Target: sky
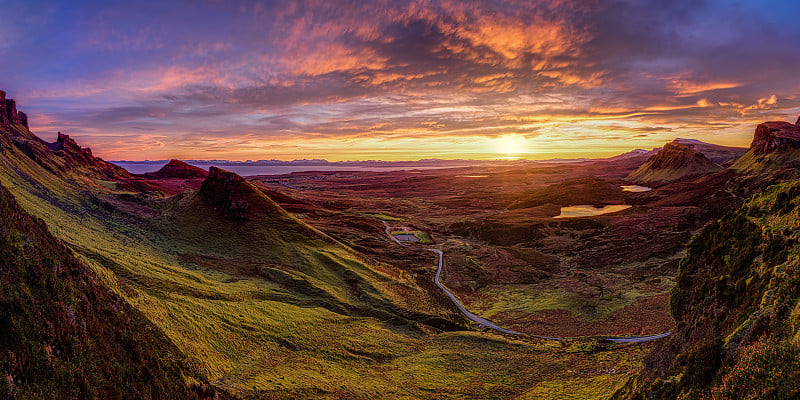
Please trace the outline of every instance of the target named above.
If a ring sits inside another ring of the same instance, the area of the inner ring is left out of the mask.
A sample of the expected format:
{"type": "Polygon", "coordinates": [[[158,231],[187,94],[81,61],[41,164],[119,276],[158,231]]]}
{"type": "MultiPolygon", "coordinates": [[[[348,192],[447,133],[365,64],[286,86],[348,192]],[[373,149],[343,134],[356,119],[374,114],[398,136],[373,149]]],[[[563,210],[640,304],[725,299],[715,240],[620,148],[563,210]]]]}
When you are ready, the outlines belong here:
{"type": "Polygon", "coordinates": [[[32,131],[49,141],[62,131],[107,160],[208,159],[238,160],[324,158],[331,160],[489,159],[515,157],[533,159],[612,156],[635,148],[654,148],[679,136],[727,145],[749,146],[755,125],[766,120],[796,120],[800,112],[800,2],[795,0],[624,0],[340,1],[334,0],[258,1],[187,0],[161,1],[72,1],[0,0],[0,86],[29,116],[32,131]]]}

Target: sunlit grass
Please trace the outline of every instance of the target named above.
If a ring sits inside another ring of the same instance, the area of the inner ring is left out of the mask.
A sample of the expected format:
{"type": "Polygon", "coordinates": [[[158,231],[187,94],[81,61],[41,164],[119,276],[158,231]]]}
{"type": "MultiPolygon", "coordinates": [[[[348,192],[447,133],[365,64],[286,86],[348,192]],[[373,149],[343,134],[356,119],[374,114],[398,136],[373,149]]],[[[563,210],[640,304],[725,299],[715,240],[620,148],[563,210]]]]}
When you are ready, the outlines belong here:
{"type": "MultiPolygon", "coordinates": [[[[51,174],[20,153],[9,151],[0,161],[0,180],[29,212],[44,219],[53,233],[68,243],[77,255],[92,267],[104,284],[144,313],[150,321],[160,328],[210,381],[234,393],[269,398],[325,397],[334,398],[497,398],[517,395],[540,383],[552,381],[551,387],[564,379],[564,366],[577,362],[609,368],[619,364],[622,372],[607,380],[586,380],[586,392],[604,387],[636,372],[641,350],[633,347],[595,355],[572,351],[552,343],[511,341],[491,334],[463,332],[444,333],[393,314],[399,310],[418,315],[444,315],[448,313],[413,282],[387,275],[393,267],[376,263],[322,236],[309,237],[294,218],[265,219],[253,224],[227,221],[189,195],[152,203],[159,217],[135,215],[102,203],[115,186],[102,181],[96,188],[76,187],[51,174]]],[[[380,215],[389,221],[399,218],[380,215]]]]}

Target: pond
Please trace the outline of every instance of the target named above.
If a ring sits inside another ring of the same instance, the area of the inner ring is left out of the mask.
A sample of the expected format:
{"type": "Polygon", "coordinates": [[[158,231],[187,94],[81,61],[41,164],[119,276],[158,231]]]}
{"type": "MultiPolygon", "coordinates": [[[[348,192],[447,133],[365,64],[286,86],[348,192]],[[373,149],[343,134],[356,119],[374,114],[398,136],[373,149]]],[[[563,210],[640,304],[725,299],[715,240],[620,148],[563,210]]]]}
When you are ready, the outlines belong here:
{"type": "Polygon", "coordinates": [[[576,205],[574,206],[567,206],[561,207],[561,214],[552,218],[573,218],[594,216],[618,212],[630,208],[630,205],[608,205],[604,206],[584,205],[576,205]]]}
{"type": "Polygon", "coordinates": [[[630,192],[636,192],[634,193],[642,192],[646,192],[652,190],[652,188],[644,186],[634,185],[623,185],[619,187],[621,187],[623,191],[630,192]]]}
{"type": "Polygon", "coordinates": [[[406,233],[403,233],[399,234],[394,234],[395,237],[399,240],[403,242],[419,242],[420,240],[418,237],[413,234],[406,233]]]}

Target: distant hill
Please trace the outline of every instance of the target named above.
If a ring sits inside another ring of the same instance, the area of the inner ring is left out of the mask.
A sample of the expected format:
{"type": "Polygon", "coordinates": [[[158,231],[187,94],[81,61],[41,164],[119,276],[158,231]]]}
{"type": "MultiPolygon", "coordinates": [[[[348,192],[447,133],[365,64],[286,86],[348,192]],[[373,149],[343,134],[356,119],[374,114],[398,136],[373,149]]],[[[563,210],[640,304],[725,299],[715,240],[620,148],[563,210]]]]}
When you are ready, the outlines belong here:
{"type": "Polygon", "coordinates": [[[208,172],[201,168],[190,165],[180,160],[173,159],[157,171],[148,173],[141,174],[141,177],[153,179],[175,178],[186,179],[193,179],[204,178],[208,176],[208,172]]]}
{"type": "Polygon", "coordinates": [[[659,149],[648,150],[642,149],[633,149],[631,151],[617,155],[616,156],[605,159],[610,161],[619,160],[626,160],[630,158],[645,157],[649,157],[657,153],[659,149]]]}
{"type": "Polygon", "coordinates": [[[702,153],[694,149],[693,146],[699,146],[695,143],[684,144],[677,141],[668,143],[656,154],[652,156],[642,165],[628,175],[625,180],[642,184],[657,184],[686,178],[699,176],[722,170],[721,166],[711,161],[702,153]]]}
{"type": "Polygon", "coordinates": [[[708,143],[695,139],[676,138],[673,142],[684,145],[704,155],[711,161],[724,167],[731,164],[737,159],[747,152],[749,148],[743,147],[724,146],[708,143]]]}
{"type": "Polygon", "coordinates": [[[648,150],[642,149],[636,149],[611,157],[607,158],[606,160],[610,161],[625,160],[634,158],[649,157],[655,154],[659,149],[648,150]]]}

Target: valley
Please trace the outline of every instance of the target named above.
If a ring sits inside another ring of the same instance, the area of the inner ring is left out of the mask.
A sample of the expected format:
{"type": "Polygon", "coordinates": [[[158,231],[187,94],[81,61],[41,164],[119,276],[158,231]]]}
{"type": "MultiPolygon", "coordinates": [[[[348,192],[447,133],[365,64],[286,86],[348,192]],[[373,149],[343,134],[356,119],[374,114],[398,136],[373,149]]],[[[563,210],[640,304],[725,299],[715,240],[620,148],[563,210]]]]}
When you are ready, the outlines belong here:
{"type": "MultiPolygon", "coordinates": [[[[642,194],[623,191],[617,184],[621,179],[612,161],[607,181],[591,171],[597,164],[513,168],[505,167],[381,173],[336,173],[296,174],[278,177],[253,177],[269,188],[308,204],[297,215],[351,247],[388,263],[398,263],[396,251],[385,248],[382,225],[361,215],[379,212],[395,221],[393,225],[410,225],[431,235],[437,248],[447,255],[441,279],[470,310],[506,328],[535,335],[565,337],[650,335],[669,331],[673,325],[665,304],[681,253],[691,232],[703,223],[690,203],[652,208],[642,194]],[[633,209],[588,218],[558,219],[561,205],[580,204],[588,201],[625,203],[633,209]],[[546,193],[553,198],[541,198],[534,207],[519,208],[516,204],[546,193]],[[626,241],[624,246],[615,243],[613,229],[635,239],[626,241]],[[646,283],[641,283],[641,265],[650,265],[650,272],[646,283]],[[483,175],[487,178],[469,178],[469,190],[453,191],[464,186],[464,176],[483,175]],[[576,245],[605,259],[580,256],[576,245]],[[574,191],[577,197],[574,203],[565,192],[574,191]],[[398,197],[397,193],[416,193],[416,196],[398,197]],[[288,182],[295,190],[282,185],[288,182]],[[550,191],[554,185],[561,191],[550,191]]],[[[410,268],[420,269],[418,260],[410,268]]]]}
{"type": "MultiPolygon", "coordinates": [[[[545,393],[612,393],[636,372],[648,347],[602,343],[592,338],[566,343],[501,335],[474,329],[434,283],[437,254],[403,248],[387,238],[380,219],[362,216],[379,210],[409,221],[410,228],[433,234],[434,246],[442,241],[427,226],[433,220],[421,217],[422,209],[405,215],[365,197],[352,196],[362,204],[344,212],[337,203],[342,194],[313,192],[315,197],[301,195],[315,179],[280,177],[281,181],[305,189],[286,190],[288,186],[247,179],[214,167],[202,173],[177,163],[154,175],[134,176],[99,159],[63,134],[57,152],[21,125],[9,125],[3,130],[0,182],[26,212],[43,221],[52,234],[64,243],[101,286],[141,313],[149,329],[161,332],[160,345],[173,346],[185,359],[184,380],[209,387],[195,392],[197,397],[244,398],[332,398],[413,397],[456,398],[468,395],[481,398],[537,397],[545,393]]],[[[6,365],[10,376],[19,378],[0,389],[19,398],[34,398],[49,385],[40,372],[6,365]]],[[[448,254],[444,281],[472,304],[475,300],[449,280],[451,260],[469,255],[464,245],[449,239],[443,247],[448,254]]],[[[45,349],[56,345],[49,339],[30,339],[45,349]]],[[[386,199],[385,203],[405,207],[409,202],[386,199]]],[[[18,321],[21,315],[4,314],[3,318],[18,321]]],[[[19,358],[15,349],[3,362],[19,358]]],[[[372,186],[370,177],[357,177],[372,186]]]]}
{"type": "MultiPolygon", "coordinates": [[[[137,316],[125,332],[151,331],[157,334],[136,352],[158,360],[170,348],[163,390],[183,391],[181,397],[227,399],[274,398],[605,398],[649,391],[669,396],[695,386],[648,386],[655,355],[705,342],[687,334],[684,316],[708,299],[698,298],[685,274],[705,249],[698,241],[717,241],[713,228],[726,223],[744,227],[734,241],[753,241],[744,248],[762,252],[766,263],[778,265],[790,255],[776,243],[795,244],[792,222],[767,215],[748,226],[738,210],[774,210],[775,215],[794,214],[793,197],[797,168],[785,160],[780,145],[793,150],[795,125],[760,125],[750,151],[702,144],[716,161],[697,154],[698,143],[668,145],[658,153],[556,163],[529,161],[485,163],[476,166],[404,171],[326,171],[243,177],[213,166],[207,171],[174,159],[160,170],[136,175],[102,160],[64,134],[54,143],[43,142],[18,120],[3,126],[0,144],[0,183],[8,192],[2,203],[23,217],[42,221],[36,231],[47,231],[62,260],[43,264],[52,280],[63,279],[62,261],[74,266],[77,287],[93,281],[118,314],[137,316]],[[763,247],[755,222],[786,237],[782,240],[765,233],[763,247]]],[[[11,329],[2,336],[8,349],[2,360],[9,378],[0,389],[19,398],[36,398],[52,384],[31,364],[14,360],[42,360],[39,352],[62,346],[63,333],[22,336],[27,314],[2,312],[11,329]]],[[[733,301],[725,288],[756,285],[734,322],[721,314],[718,335],[735,329],[745,339],[758,325],[758,290],[786,290],[763,275],[759,279],[731,276],[732,283],[715,285],[723,300],[733,301]]],[[[44,234],[22,227],[4,228],[4,252],[13,260],[26,260],[26,243],[44,234]]],[[[95,321],[91,307],[74,316],[71,294],[53,300],[38,292],[34,300],[57,310],[69,320],[95,321]]],[[[25,269],[3,269],[24,288],[6,293],[5,302],[17,302],[28,286],[25,269]]],[[[39,361],[60,369],[80,360],[58,356],[39,361]]],[[[115,326],[93,321],[99,336],[108,339],[115,326]]],[[[737,262],[754,262],[756,254],[735,255],[737,262]]],[[[70,354],[92,354],[78,342],[70,354]]],[[[124,339],[120,355],[131,349],[131,339],[124,339]]],[[[790,316],[793,298],[782,296],[790,316]]],[[[20,261],[15,268],[40,268],[20,261]]],[[[715,243],[719,255],[730,251],[715,243]]]]}

